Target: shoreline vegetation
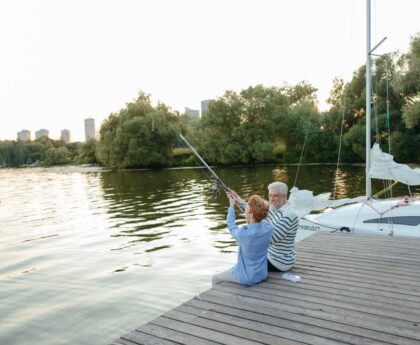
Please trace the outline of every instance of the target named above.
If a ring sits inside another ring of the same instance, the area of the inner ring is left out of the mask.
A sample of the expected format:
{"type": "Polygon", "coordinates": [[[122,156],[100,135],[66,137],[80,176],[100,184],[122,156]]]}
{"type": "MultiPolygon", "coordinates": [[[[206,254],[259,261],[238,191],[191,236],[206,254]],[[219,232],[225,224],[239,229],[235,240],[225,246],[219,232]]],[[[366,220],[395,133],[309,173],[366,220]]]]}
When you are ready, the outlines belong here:
{"type": "MultiPolygon", "coordinates": [[[[304,81],[295,85],[269,86],[252,86],[239,92],[227,91],[221,96],[210,101],[209,110],[200,117],[190,117],[175,111],[163,103],[153,106],[149,95],[143,92],[118,112],[110,114],[100,127],[98,140],[65,144],[60,140],[54,140],[44,137],[29,142],[17,141],[0,141],[0,167],[50,166],[74,164],[98,164],[107,168],[127,169],[148,168],[176,168],[202,166],[192,152],[177,138],[177,132],[183,133],[209,165],[220,166],[283,164],[298,164],[302,156],[302,164],[326,164],[337,161],[338,151],[341,143],[340,163],[363,163],[365,154],[365,66],[361,66],[353,74],[351,81],[336,78],[327,101],[330,106],[329,110],[321,112],[318,107],[316,88],[304,81]]],[[[382,55],[373,61],[372,127],[385,152],[390,151],[398,162],[420,162],[420,50],[420,32],[411,38],[409,51],[405,53],[394,52],[382,55]]]]}

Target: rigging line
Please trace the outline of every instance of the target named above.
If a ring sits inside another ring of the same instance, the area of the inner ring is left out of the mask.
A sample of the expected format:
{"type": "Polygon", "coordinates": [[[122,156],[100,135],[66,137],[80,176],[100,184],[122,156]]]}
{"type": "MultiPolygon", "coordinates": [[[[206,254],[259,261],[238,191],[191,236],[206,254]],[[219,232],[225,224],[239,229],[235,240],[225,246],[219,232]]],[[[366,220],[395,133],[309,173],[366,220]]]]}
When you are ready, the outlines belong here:
{"type": "Polygon", "coordinates": [[[385,60],[386,81],[386,125],[388,132],[388,153],[391,154],[391,142],[390,123],[390,115],[389,110],[390,106],[389,95],[389,76],[388,63],[388,59],[385,60]]]}
{"type": "Polygon", "coordinates": [[[375,80],[374,93],[372,97],[373,98],[374,110],[375,125],[376,137],[376,142],[379,143],[379,135],[378,116],[378,66],[376,62],[377,61],[374,62],[375,68],[375,80]]]}
{"type": "MultiPolygon", "coordinates": [[[[386,92],[386,126],[388,133],[388,149],[390,155],[391,153],[391,144],[390,135],[391,137],[389,122],[389,104],[390,106],[389,97],[389,72],[388,61],[387,56],[384,57],[385,63],[385,69],[384,74],[385,72],[386,92]]],[[[393,196],[393,186],[395,185],[390,183],[392,182],[388,182],[389,184],[389,188],[388,186],[389,193],[387,192],[388,197],[392,198],[393,196]]],[[[377,114],[374,115],[377,116],[377,114]]]]}
{"type": "Polygon", "coordinates": [[[299,172],[302,160],[305,147],[309,131],[310,126],[311,124],[311,120],[313,112],[313,107],[311,107],[310,118],[309,116],[308,124],[305,136],[304,143],[302,149],[300,158],[297,171],[295,177],[294,183],[293,186],[296,186],[296,182],[298,177],[299,172]]]}
{"type": "Polygon", "coordinates": [[[343,109],[341,123],[340,137],[337,161],[337,165],[336,170],[334,183],[333,200],[336,199],[336,195],[337,185],[339,166],[341,153],[342,141],[343,133],[344,121],[344,117],[346,109],[347,95],[348,88],[345,84],[343,99],[342,107],[343,109]]]}
{"type": "Polygon", "coordinates": [[[411,191],[410,185],[407,185],[409,194],[411,199],[413,199],[413,197],[411,191]]]}

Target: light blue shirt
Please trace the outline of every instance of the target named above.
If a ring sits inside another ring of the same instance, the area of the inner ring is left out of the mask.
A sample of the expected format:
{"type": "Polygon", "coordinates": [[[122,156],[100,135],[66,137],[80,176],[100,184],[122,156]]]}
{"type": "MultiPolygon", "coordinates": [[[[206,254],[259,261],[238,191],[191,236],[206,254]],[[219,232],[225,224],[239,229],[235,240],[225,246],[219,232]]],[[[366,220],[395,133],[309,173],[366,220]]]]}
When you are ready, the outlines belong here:
{"type": "Polygon", "coordinates": [[[227,221],[228,229],[239,245],[237,264],[229,270],[239,284],[251,285],[259,283],[267,278],[267,253],[269,244],[272,234],[272,225],[264,220],[259,223],[247,224],[239,228],[236,224],[234,207],[230,206],[228,210],[227,221]]]}

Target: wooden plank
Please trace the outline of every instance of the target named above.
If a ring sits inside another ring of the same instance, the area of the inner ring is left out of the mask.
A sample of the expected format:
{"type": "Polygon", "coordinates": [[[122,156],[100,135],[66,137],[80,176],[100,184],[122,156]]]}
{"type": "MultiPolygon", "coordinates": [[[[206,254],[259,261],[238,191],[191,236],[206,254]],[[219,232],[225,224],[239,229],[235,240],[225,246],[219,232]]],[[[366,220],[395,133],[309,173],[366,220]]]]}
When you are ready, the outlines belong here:
{"type": "Polygon", "coordinates": [[[373,282],[377,284],[385,284],[389,286],[396,286],[400,288],[416,292],[420,292],[420,284],[417,284],[416,281],[412,281],[401,276],[394,275],[393,277],[389,276],[390,275],[384,276],[374,274],[368,271],[360,270],[352,268],[347,268],[337,267],[333,265],[325,266],[321,264],[317,265],[306,265],[296,264],[292,271],[296,272],[299,271],[303,273],[310,272],[315,273],[322,272],[332,274],[336,276],[350,277],[356,280],[373,282]]]}
{"type": "MultiPolygon", "coordinates": [[[[314,310],[323,311],[327,313],[344,317],[351,317],[360,321],[357,325],[364,325],[368,328],[377,330],[378,325],[380,331],[386,331],[388,329],[393,329],[392,333],[401,336],[405,336],[420,340],[420,336],[419,327],[414,326],[415,322],[397,319],[390,317],[361,312],[356,310],[342,308],[318,303],[316,300],[312,301],[307,301],[278,296],[270,295],[254,291],[250,289],[240,289],[233,287],[223,285],[219,285],[207,292],[209,294],[215,294],[229,299],[230,298],[251,297],[261,303],[267,306],[276,303],[282,305],[280,306],[287,305],[301,307],[306,310],[310,309],[314,310]],[[371,326],[372,319],[374,321],[371,326]]],[[[283,309],[283,307],[278,307],[279,309],[283,309]]]]}
{"type": "Polygon", "coordinates": [[[370,280],[362,279],[348,275],[341,275],[334,272],[330,272],[327,270],[318,270],[315,272],[310,271],[306,269],[297,266],[292,270],[299,275],[308,276],[312,279],[327,282],[341,282],[342,284],[346,284],[369,288],[373,291],[385,291],[393,293],[398,292],[402,294],[416,298],[420,296],[420,292],[418,289],[401,285],[397,283],[389,283],[381,282],[379,283],[375,280],[370,280]]]}
{"type": "Polygon", "coordinates": [[[351,233],[331,232],[325,231],[317,233],[315,236],[311,236],[305,239],[305,241],[298,242],[298,245],[305,243],[318,242],[324,242],[327,240],[343,242],[347,242],[347,238],[352,238],[349,242],[353,243],[359,240],[363,242],[388,243],[391,242],[397,244],[402,244],[413,245],[414,242],[418,242],[418,238],[413,237],[393,236],[385,236],[378,234],[372,234],[364,233],[366,234],[356,233],[351,233]]]}
{"type": "MultiPolygon", "coordinates": [[[[277,310],[273,313],[261,307],[249,306],[246,310],[237,308],[238,306],[230,306],[212,303],[197,299],[193,299],[187,303],[177,308],[177,310],[181,310],[192,313],[196,313],[207,318],[221,318],[221,315],[230,315],[251,320],[257,321],[263,324],[278,326],[297,331],[301,333],[306,333],[305,337],[312,335],[350,344],[359,344],[366,341],[369,337],[369,344],[383,344],[383,340],[394,344],[402,345],[404,340],[399,337],[392,342],[389,337],[385,336],[381,333],[362,329],[357,327],[348,326],[340,323],[327,321],[287,312],[281,310],[277,310]],[[191,310],[189,306],[197,307],[191,310]]],[[[325,344],[324,339],[321,338],[321,344],[325,344]]],[[[413,344],[411,342],[403,344],[413,344]]]]}
{"type": "Polygon", "coordinates": [[[297,269],[301,269],[310,274],[315,274],[317,269],[320,270],[326,271],[330,270],[335,272],[344,274],[344,271],[351,273],[357,273],[360,275],[353,275],[353,277],[368,278],[372,277],[372,274],[382,277],[391,282],[394,280],[400,285],[402,286],[405,281],[407,284],[416,285],[418,278],[418,273],[411,271],[411,274],[405,274],[405,272],[401,272],[397,269],[389,274],[387,272],[383,272],[383,270],[378,270],[373,273],[368,269],[360,265],[360,267],[356,264],[349,263],[347,267],[344,264],[337,261],[336,263],[332,262],[324,262],[320,260],[318,263],[313,260],[305,260],[305,258],[299,258],[294,266],[293,270],[297,269]]]}
{"type": "MultiPolygon", "coordinates": [[[[305,337],[290,330],[277,328],[276,330],[264,324],[258,323],[242,318],[226,315],[214,313],[213,317],[209,317],[212,312],[208,312],[207,317],[203,317],[203,314],[198,312],[192,312],[192,307],[186,307],[182,308],[177,308],[167,313],[165,316],[202,327],[207,327],[212,329],[235,337],[232,344],[244,343],[244,339],[254,341],[258,343],[278,345],[286,344],[293,345],[302,344],[299,342],[289,340],[296,338],[304,339],[305,337]]],[[[315,345],[332,345],[336,343],[325,343],[325,339],[319,338],[315,345]]]]}
{"type": "Polygon", "coordinates": [[[416,273],[410,274],[398,273],[397,270],[391,271],[392,270],[376,269],[375,271],[374,267],[366,268],[362,266],[355,267],[353,266],[347,267],[343,264],[335,263],[321,263],[313,264],[309,262],[305,262],[305,259],[300,259],[296,265],[297,267],[302,266],[306,267],[306,269],[310,269],[314,264],[318,268],[330,269],[339,271],[343,274],[352,273],[361,273],[365,276],[369,276],[369,278],[374,279],[380,278],[389,282],[396,282],[400,284],[420,286],[420,276],[416,273]]]}
{"type": "MultiPolygon", "coordinates": [[[[375,294],[354,292],[353,290],[345,291],[338,289],[323,287],[322,288],[312,285],[307,284],[306,281],[300,284],[294,284],[293,289],[294,293],[303,294],[309,296],[327,298],[334,300],[369,306],[374,306],[379,308],[385,305],[387,310],[401,311],[420,316],[420,304],[417,305],[403,299],[384,297],[375,294]]],[[[273,283],[271,279],[264,284],[264,288],[271,289],[278,291],[281,286],[285,288],[291,284],[277,280],[273,283]]]]}
{"type": "MultiPolygon", "coordinates": [[[[252,287],[252,291],[259,292],[263,294],[274,296],[281,296],[282,298],[286,298],[313,303],[318,303],[319,305],[355,311],[372,314],[377,316],[390,317],[396,320],[411,322],[416,322],[420,320],[420,315],[416,313],[408,313],[398,308],[394,308],[387,305],[383,306],[382,304],[376,303],[369,301],[364,301],[344,297],[340,298],[336,296],[326,294],[316,291],[311,294],[301,294],[284,290],[280,291],[273,289],[267,288],[266,284],[252,287]]],[[[235,283],[222,282],[221,285],[232,287],[235,289],[240,289],[243,287],[237,286],[233,286],[235,283]]]]}
{"type": "Polygon", "coordinates": [[[410,256],[403,256],[404,252],[400,252],[396,253],[395,252],[389,253],[385,251],[376,250],[370,246],[367,246],[363,248],[356,247],[342,246],[334,246],[334,248],[327,244],[317,244],[312,245],[305,245],[299,249],[306,252],[321,253],[330,253],[335,256],[355,256],[362,257],[368,259],[370,258],[375,259],[381,258],[381,260],[390,262],[395,261],[404,263],[408,265],[414,265],[420,263],[420,258],[416,258],[414,255],[410,256]]]}
{"type": "Polygon", "coordinates": [[[359,334],[369,334],[368,337],[385,340],[399,344],[403,344],[403,339],[409,344],[418,344],[418,340],[409,339],[413,333],[409,332],[401,332],[401,327],[388,326],[373,319],[369,320],[369,325],[366,320],[357,316],[353,317],[352,315],[333,313],[327,312],[321,309],[312,309],[304,307],[285,304],[282,304],[258,300],[260,299],[244,296],[225,296],[217,294],[213,291],[208,291],[208,293],[202,295],[200,301],[205,301],[230,306],[236,306],[244,310],[254,311],[264,309],[261,313],[277,316],[280,310],[301,316],[306,316],[318,320],[323,323],[326,321],[346,325],[352,327],[357,327],[362,330],[359,334]]]}
{"type": "MultiPolygon", "coordinates": [[[[202,338],[206,340],[218,343],[229,345],[235,345],[239,344],[248,345],[254,345],[261,343],[254,341],[238,336],[232,335],[231,334],[239,333],[243,330],[238,327],[235,331],[234,327],[230,327],[226,325],[221,324],[219,331],[208,328],[204,326],[202,327],[187,323],[163,316],[151,322],[153,323],[185,334],[202,338]]],[[[213,323],[211,326],[215,326],[213,323]]]]}
{"type": "MultiPolygon", "coordinates": [[[[390,249],[387,248],[374,250],[373,245],[367,244],[363,246],[351,246],[347,245],[343,251],[340,247],[334,243],[327,243],[320,245],[314,244],[302,246],[298,249],[298,252],[305,252],[318,251],[321,255],[323,252],[330,253],[339,254],[339,257],[359,258],[359,256],[350,256],[346,252],[351,250],[353,251],[358,251],[361,257],[366,257],[370,256],[372,260],[378,260],[377,256],[380,255],[389,253],[390,249]]],[[[383,257],[382,255],[381,261],[392,261],[388,258],[391,256],[397,256],[403,260],[406,256],[413,256],[416,260],[416,253],[419,249],[407,250],[402,248],[397,251],[393,251],[392,255],[383,257]]]]}
{"type": "Polygon", "coordinates": [[[328,242],[349,243],[350,245],[354,245],[368,243],[375,243],[375,245],[406,247],[409,248],[415,248],[418,242],[418,238],[408,237],[389,236],[371,235],[370,234],[340,233],[321,232],[313,236],[309,237],[304,240],[297,243],[298,247],[305,244],[323,242],[330,241],[328,242]]]}
{"type": "Polygon", "coordinates": [[[400,264],[395,262],[391,265],[387,263],[382,260],[365,260],[361,258],[357,257],[353,257],[333,256],[325,255],[321,253],[316,255],[309,252],[303,250],[298,253],[297,262],[299,264],[334,264],[337,266],[343,266],[347,267],[349,266],[361,268],[361,269],[368,268],[372,269],[373,268],[379,271],[383,271],[392,272],[396,274],[409,275],[419,275],[418,267],[414,265],[410,267],[406,265],[400,264]]]}
{"type": "Polygon", "coordinates": [[[346,242],[344,241],[336,241],[328,239],[324,242],[304,242],[299,246],[299,250],[313,248],[318,245],[321,248],[337,249],[339,250],[343,249],[350,250],[364,250],[368,249],[369,253],[380,254],[385,253],[389,253],[393,255],[397,254],[406,253],[413,254],[419,249],[414,246],[399,245],[394,242],[390,242],[389,244],[379,244],[373,241],[371,242],[361,242],[357,243],[348,238],[346,242]]]}
{"type": "Polygon", "coordinates": [[[312,242],[302,241],[295,246],[299,249],[297,250],[312,249],[316,249],[317,246],[321,248],[325,248],[335,251],[333,250],[341,251],[344,247],[344,249],[353,250],[361,249],[365,250],[367,247],[368,251],[363,254],[369,254],[370,250],[377,255],[390,252],[399,254],[402,253],[415,253],[417,248],[416,249],[415,245],[408,247],[404,245],[400,245],[394,242],[389,244],[381,245],[373,241],[371,242],[360,242],[358,243],[354,242],[349,238],[345,240],[341,241],[337,241],[326,238],[325,240],[316,242],[312,242]]]}
{"type": "Polygon", "coordinates": [[[280,272],[270,272],[268,280],[251,288],[233,283],[223,282],[130,333],[114,341],[113,345],[158,344],[162,345],[177,344],[211,345],[218,344],[246,345],[261,344],[312,344],[316,345],[349,344],[383,344],[406,345],[420,344],[420,243],[420,239],[356,234],[319,233],[297,244],[297,262],[292,271],[303,278],[300,283],[292,283],[282,279],[280,272]]]}
{"type": "Polygon", "coordinates": [[[380,259],[385,262],[399,262],[403,263],[407,265],[414,265],[420,263],[420,259],[415,257],[415,252],[412,253],[408,252],[393,252],[382,250],[374,250],[371,246],[367,246],[363,248],[357,247],[353,247],[353,248],[346,246],[331,249],[331,245],[320,245],[318,246],[315,245],[311,246],[306,246],[300,249],[305,252],[310,252],[320,254],[326,254],[331,253],[335,256],[340,257],[348,256],[346,257],[355,257],[362,258],[365,260],[376,260],[380,259]]]}
{"type": "MultiPolygon", "coordinates": [[[[214,294],[204,294],[202,299],[194,299],[188,302],[188,304],[194,303],[210,303],[209,310],[217,310],[214,305],[223,307],[230,307],[238,309],[240,314],[247,310],[253,314],[261,314],[289,320],[295,320],[301,322],[304,327],[308,325],[313,325],[332,330],[341,331],[346,333],[359,335],[365,338],[365,342],[370,339],[375,339],[396,344],[418,344],[418,340],[410,340],[393,334],[387,331],[386,333],[366,328],[366,323],[358,318],[352,319],[351,317],[329,314],[323,311],[309,309],[282,304],[271,303],[248,297],[231,297],[227,298],[218,296],[214,294]],[[357,325],[351,325],[352,321],[357,325]]],[[[385,328],[382,324],[378,324],[379,329],[385,328]]]]}
{"type": "Polygon", "coordinates": [[[322,263],[327,261],[332,264],[335,262],[338,264],[347,262],[349,265],[353,264],[353,266],[357,267],[361,264],[371,265],[381,265],[396,269],[404,269],[413,274],[419,266],[418,264],[411,264],[401,263],[396,260],[392,260],[386,261],[382,259],[374,259],[370,258],[368,259],[361,256],[346,256],[342,253],[330,252],[329,253],[320,251],[316,252],[310,252],[302,250],[298,253],[297,258],[297,264],[299,264],[301,259],[307,258],[311,265],[312,264],[322,263]],[[353,261],[356,257],[359,261],[353,261]]]}
{"type": "Polygon", "coordinates": [[[159,337],[142,332],[136,330],[117,340],[120,342],[124,345],[140,344],[143,345],[169,345],[180,344],[169,340],[163,339],[159,337]]]}
{"type": "MultiPolygon", "coordinates": [[[[420,309],[420,297],[412,297],[401,293],[397,290],[392,292],[377,290],[372,294],[373,285],[369,288],[361,287],[355,284],[352,285],[340,283],[338,279],[338,283],[330,280],[322,281],[324,280],[317,280],[307,276],[305,278],[300,284],[295,284],[294,289],[308,289],[317,290],[321,289],[327,292],[337,294],[345,294],[349,296],[364,298],[368,296],[374,300],[379,301],[383,301],[388,303],[392,297],[392,304],[403,306],[407,305],[411,306],[413,305],[420,309]]],[[[290,286],[290,284],[281,277],[274,277],[270,276],[266,282],[274,284],[284,287],[290,286]]]]}
{"type": "Polygon", "coordinates": [[[162,317],[159,317],[151,322],[144,325],[137,329],[135,334],[130,333],[130,338],[135,336],[137,340],[141,343],[140,333],[144,333],[166,340],[173,341],[180,344],[197,345],[214,345],[219,343],[204,339],[198,335],[199,336],[192,335],[187,332],[183,332],[183,330],[174,329],[170,327],[165,327],[165,321],[161,322],[162,317]]]}

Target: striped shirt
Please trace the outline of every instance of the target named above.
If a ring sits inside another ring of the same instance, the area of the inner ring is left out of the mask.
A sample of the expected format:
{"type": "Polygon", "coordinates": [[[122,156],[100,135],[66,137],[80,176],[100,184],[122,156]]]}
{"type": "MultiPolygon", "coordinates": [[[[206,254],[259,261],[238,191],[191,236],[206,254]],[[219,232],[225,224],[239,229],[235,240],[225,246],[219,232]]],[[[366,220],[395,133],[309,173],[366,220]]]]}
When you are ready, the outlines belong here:
{"type": "Polygon", "coordinates": [[[288,202],[277,210],[270,210],[266,219],[273,227],[273,232],[268,251],[268,259],[275,267],[281,271],[287,271],[291,269],[295,262],[295,239],[298,227],[298,218],[290,203],[288,202]]]}

